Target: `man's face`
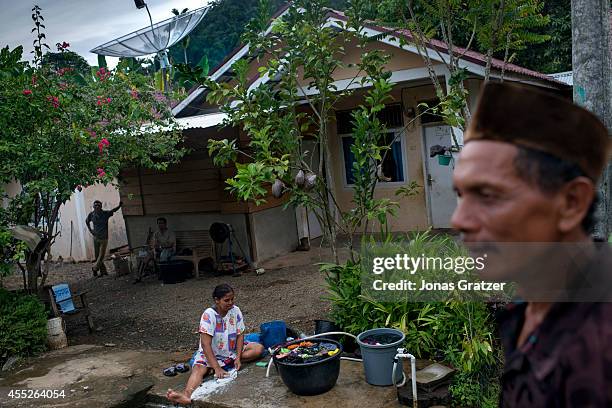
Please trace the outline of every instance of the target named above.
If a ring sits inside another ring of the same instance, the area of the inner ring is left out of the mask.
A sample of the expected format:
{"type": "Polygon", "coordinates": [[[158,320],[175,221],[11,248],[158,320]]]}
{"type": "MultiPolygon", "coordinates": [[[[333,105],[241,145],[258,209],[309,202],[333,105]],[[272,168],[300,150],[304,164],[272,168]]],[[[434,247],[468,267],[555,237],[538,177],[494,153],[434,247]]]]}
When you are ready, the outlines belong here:
{"type": "Polygon", "coordinates": [[[161,221],[157,221],[157,224],[160,231],[165,231],[167,228],[167,223],[165,221],[159,220],[161,221]]]}
{"type": "Polygon", "coordinates": [[[93,205],[94,211],[98,212],[102,210],[102,204],[99,202],[95,202],[93,205]]]}
{"type": "Polygon", "coordinates": [[[463,148],[456,166],[453,177],[455,188],[459,197],[458,205],[451,219],[452,226],[462,233],[465,242],[548,242],[557,241],[559,237],[557,227],[556,196],[546,195],[535,186],[518,177],[514,165],[514,160],[518,152],[517,147],[506,143],[490,141],[472,141],[463,148]]]}

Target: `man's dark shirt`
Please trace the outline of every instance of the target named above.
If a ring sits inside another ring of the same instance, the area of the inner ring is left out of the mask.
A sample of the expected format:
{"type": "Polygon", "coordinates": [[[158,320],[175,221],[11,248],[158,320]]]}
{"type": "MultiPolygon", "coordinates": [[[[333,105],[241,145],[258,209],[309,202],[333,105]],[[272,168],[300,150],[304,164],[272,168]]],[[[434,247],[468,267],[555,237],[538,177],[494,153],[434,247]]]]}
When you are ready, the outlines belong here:
{"type": "MultiPolygon", "coordinates": [[[[500,334],[505,356],[505,366],[501,381],[502,390],[501,407],[612,407],[612,303],[568,303],[554,303],[539,327],[530,335],[523,345],[517,348],[517,340],[523,325],[527,303],[511,303],[498,317],[500,328],[500,334]]],[[[588,273],[596,268],[604,283],[610,281],[602,276],[612,275],[612,264],[608,251],[604,251],[580,273],[588,273]]]]}
{"type": "Polygon", "coordinates": [[[102,240],[108,239],[108,219],[114,215],[113,211],[104,211],[98,212],[94,211],[90,212],[86,219],[86,223],[88,226],[90,221],[93,222],[93,234],[95,238],[102,240]]]}

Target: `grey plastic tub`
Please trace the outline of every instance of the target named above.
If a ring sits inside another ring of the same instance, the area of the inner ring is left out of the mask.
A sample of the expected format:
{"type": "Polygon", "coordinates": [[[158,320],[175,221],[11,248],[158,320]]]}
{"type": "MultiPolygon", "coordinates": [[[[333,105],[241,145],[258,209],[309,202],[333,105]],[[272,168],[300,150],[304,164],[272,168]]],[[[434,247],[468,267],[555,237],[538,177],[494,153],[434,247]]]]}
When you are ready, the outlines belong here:
{"type": "MultiPolygon", "coordinates": [[[[392,374],[394,358],[397,353],[397,348],[401,347],[405,340],[405,335],[399,330],[387,328],[379,328],[365,331],[361,333],[357,336],[357,343],[359,344],[361,351],[366,380],[369,384],[379,386],[388,386],[393,384],[393,379],[392,374]],[[378,345],[374,345],[363,343],[362,340],[368,336],[377,334],[391,334],[400,336],[400,339],[390,344],[378,345]]],[[[402,370],[396,370],[396,381],[400,382],[402,378],[402,370]]]]}

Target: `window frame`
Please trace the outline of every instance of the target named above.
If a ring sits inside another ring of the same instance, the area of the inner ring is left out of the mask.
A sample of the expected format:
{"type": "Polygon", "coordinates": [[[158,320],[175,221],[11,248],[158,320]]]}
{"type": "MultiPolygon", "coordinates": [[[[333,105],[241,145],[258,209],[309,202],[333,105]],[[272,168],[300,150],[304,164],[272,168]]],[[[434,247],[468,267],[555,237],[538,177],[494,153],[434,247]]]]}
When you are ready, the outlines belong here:
{"type": "MultiPolygon", "coordinates": [[[[393,133],[396,138],[399,134],[398,141],[400,144],[402,163],[402,169],[404,180],[400,181],[386,182],[378,180],[375,187],[375,190],[381,188],[397,188],[402,186],[408,184],[409,180],[407,169],[407,163],[408,159],[406,154],[405,131],[404,127],[397,127],[393,128],[389,128],[385,129],[385,133],[393,133]]],[[[343,141],[344,138],[353,137],[353,133],[346,133],[342,134],[338,134],[340,155],[342,158],[342,185],[345,190],[354,189],[354,184],[349,184],[346,169],[346,158],[344,154],[343,141]]]]}

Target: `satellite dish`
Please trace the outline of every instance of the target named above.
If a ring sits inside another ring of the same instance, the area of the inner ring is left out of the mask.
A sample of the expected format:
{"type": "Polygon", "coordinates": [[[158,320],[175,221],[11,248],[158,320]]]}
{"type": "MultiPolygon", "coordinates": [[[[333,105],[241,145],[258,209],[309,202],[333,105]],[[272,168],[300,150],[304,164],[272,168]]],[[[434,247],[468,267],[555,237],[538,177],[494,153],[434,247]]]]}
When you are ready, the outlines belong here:
{"type": "Polygon", "coordinates": [[[90,51],[96,54],[115,57],[138,57],[153,54],[165,53],[166,50],[180,41],[186,36],[198,25],[211,7],[203,7],[168,19],[154,24],[151,22],[151,26],[143,28],[98,46],[90,51]]]}

